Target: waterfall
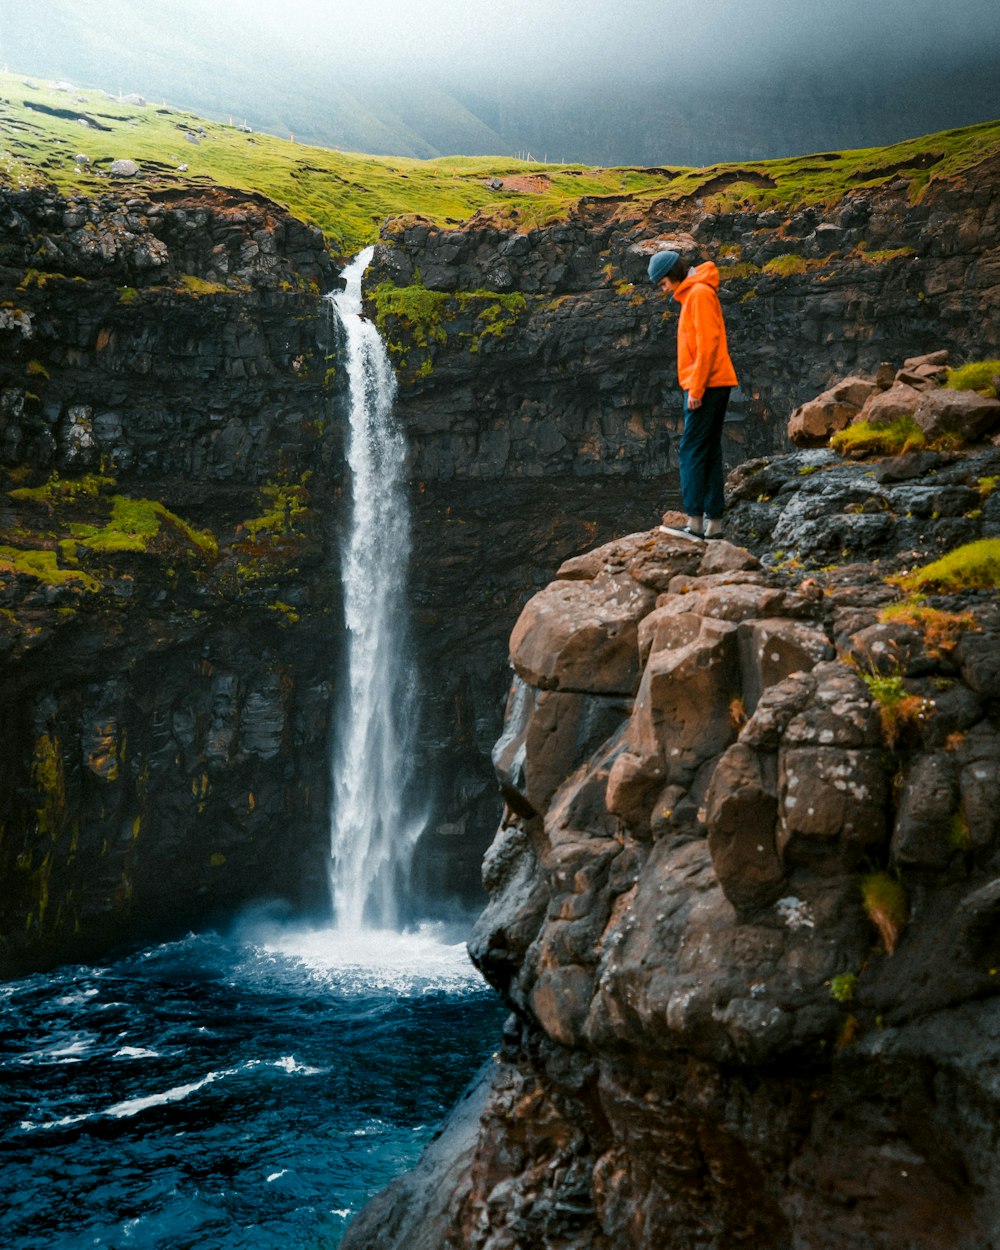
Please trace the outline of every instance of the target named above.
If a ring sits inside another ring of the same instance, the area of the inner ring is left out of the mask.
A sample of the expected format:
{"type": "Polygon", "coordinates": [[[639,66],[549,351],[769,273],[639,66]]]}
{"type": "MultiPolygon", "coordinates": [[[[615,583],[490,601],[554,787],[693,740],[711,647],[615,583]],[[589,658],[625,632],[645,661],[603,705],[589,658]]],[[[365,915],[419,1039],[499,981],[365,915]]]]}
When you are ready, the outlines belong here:
{"type": "Polygon", "coordinates": [[[413,769],[412,743],[416,711],[414,675],[409,663],[406,580],[410,543],[410,522],[405,487],[405,442],[393,416],[396,382],[386,349],[374,325],[361,315],[361,281],[374,249],[364,250],[345,271],[346,290],[330,297],[345,333],[350,394],[350,433],[348,455],[352,486],[352,507],[349,537],[343,555],[342,583],[347,640],[346,675],[332,760],[331,887],[335,928],[354,933],[369,925],[386,929],[399,926],[398,899],[424,819],[414,819],[408,796],[413,769]]]}

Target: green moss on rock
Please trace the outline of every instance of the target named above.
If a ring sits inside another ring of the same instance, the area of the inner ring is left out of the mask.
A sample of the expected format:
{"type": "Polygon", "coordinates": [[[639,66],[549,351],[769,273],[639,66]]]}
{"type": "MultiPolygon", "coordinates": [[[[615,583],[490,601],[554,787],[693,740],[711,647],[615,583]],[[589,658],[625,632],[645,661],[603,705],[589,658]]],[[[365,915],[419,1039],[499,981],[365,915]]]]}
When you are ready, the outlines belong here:
{"type": "Polygon", "coordinates": [[[972,589],[992,589],[1000,586],[1000,538],[985,538],[959,547],[927,565],[891,579],[908,593],[917,593],[933,591],[940,593],[955,593],[972,589]]]}
{"type": "Polygon", "coordinates": [[[86,591],[95,592],[103,585],[98,579],[77,568],[67,568],[60,565],[56,551],[36,548],[24,549],[0,544],[0,576],[27,576],[50,586],[75,585],[86,591]]]}
{"type": "Polygon", "coordinates": [[[995,359],[971,363],[948,371],[946,386],[955,390],[974,390],[996,398],[997,394],[996,380],[1000,375],[1000,361],[995,359]]]}

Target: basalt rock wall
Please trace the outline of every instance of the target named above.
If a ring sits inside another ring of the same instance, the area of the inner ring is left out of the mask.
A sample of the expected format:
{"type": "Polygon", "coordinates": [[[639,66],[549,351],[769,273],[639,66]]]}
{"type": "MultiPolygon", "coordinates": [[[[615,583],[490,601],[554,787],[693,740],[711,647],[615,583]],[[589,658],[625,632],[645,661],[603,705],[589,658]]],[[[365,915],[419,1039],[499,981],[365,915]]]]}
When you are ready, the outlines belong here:
{"type": "Polygon", "coordinates": [[[731,403],[724,444],[729,465],[783,446],[790,411],[846,373],[866,373],[947,344],[953,363],[1000,354],[997,168],[984,163],[974,176],[930,183],[918,197],[905,170],[881,174],[836,200],[786,211],[714,211],[713,195],[724,188],[708,174],[701,194],[683,200],[588,199],[550,226],[522,225],[514,213],[441,229],[414,220],[387,223],[366,280],[367,307],[387,338],[401,384],[398,407],[409,441],[417,523],[412,577],[426,690],[425,740],[431,756],[448,761],[431,834],[425,845],[430,876],[455,863],[456,838],[463,832],[481,845],[497,804],[488,751],[499,729],[507,637],[520,607],[562,558],[604,538],[644,528],[676,500],[676,455],[681,403],[675,376],[676,309],[650,290],[645,277],[648,252],[672,239],[718,263],[730,348],[742,382],[731,403]]]}
{"type": "Polygon", "coordinates": [[[1000,180],[994,160],[970,174],[930,182],[918,196],[904,170],[852,188],[840,199],[790,210],[714,211],[712,197],[740,175],[706,179],[701,192],[686,198],[643,202],[629,197],[588,198],[551,226],[519,225],[516,211],[449,230],[418,222],[388,223],[375,255],[373,281],[424,291],[424,299],[381,304],[383,323],[404,379],[400,406],[414,445],[414,476],[428,479],[590,476],[656,478],[675,468],[681,411],[675,371],[676,310],[645,280],[648,254],[667,242],[718,264],[730,349],[742,384],[733,396],[727,435],[729,464],[785,446],[785,423],[793,408],[845,375],[875,371],[882,361],[899,361],[948,343],[954,362],[998,354],[1000,333],[994,311],[1000,280],[1000,180]],[[430,293],[452,297],[437,304],[430,293]]]}
{"type": "Polygon", "coordinates": [[[329,725],[340,625],[335,532],[343,473],[334,328],[319,295],[337,276],[320,234],[260,198],[207,190],[152,200],[116,193],[91,201],[26,190],[0,198],[0,459],[7,476],[0,502],[2,717],[0,756],[1,962],[6,971],[99,951],[113,943],[203,923],[256,898],[283,897],[303,905],[323,903],[329,725]]]}
{"type": "MultiPolygon", "coordinates": [[[[337,284],[320,236],[263,199],[217,190],[150,199],[115,193],[94,201],[35,191],[4,195],[0,248],[2,365],[0,417],[3,692],[2,813],[4,968],[15,970],[229,915],[250,900],[276,898],[325,911],[330,737],[342,646],[339,564],[349,496],[345,465],[346,377],[338,330],[319,294],[337,284]]],[[[433,818],[415,867],[416,904],[480,903],[479,862],[495,826],[499,802],[490,759],[506,686],[502,642],[520,605],[542,584],[553,562],[618,532],[662,505],[661,484],[598,481],[583,500],[571,481],[488,486],[431,479],[413,482],[414,547],[411,582],[422,693],[421,768],[432,780],[433,818]]]]}

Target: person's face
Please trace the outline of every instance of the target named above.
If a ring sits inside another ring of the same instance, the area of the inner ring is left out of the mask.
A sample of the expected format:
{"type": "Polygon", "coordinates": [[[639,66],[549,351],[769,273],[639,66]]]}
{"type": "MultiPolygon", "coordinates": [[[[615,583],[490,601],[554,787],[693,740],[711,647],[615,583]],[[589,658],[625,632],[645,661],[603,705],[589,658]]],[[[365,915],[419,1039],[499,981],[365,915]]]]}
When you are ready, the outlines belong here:
{"type": "Polygon", "coordinates": [[[664,277],[658,282],[658,287],[661,293],[666,296],[671,296],[676,288],[677,284],[668,277],[664,277]]]}

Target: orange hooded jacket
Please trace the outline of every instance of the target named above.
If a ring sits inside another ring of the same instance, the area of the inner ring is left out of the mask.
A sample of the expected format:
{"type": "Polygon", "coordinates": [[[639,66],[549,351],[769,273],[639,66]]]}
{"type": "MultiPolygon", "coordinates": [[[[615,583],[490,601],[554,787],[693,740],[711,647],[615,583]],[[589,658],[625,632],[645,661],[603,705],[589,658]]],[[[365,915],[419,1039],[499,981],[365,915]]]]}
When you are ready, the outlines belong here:
{"type": "Polygon", "coordinates": [[[678,377],[682,389],[695,399],[702,399],[706,387],[735,386],[738,380],[728,352],[724,320],[718,296],[719,276],[717,266],[710,260],[694,268],[675,290],[673,296],[681,305],[678,327],[677,361],[678,377]]]}

